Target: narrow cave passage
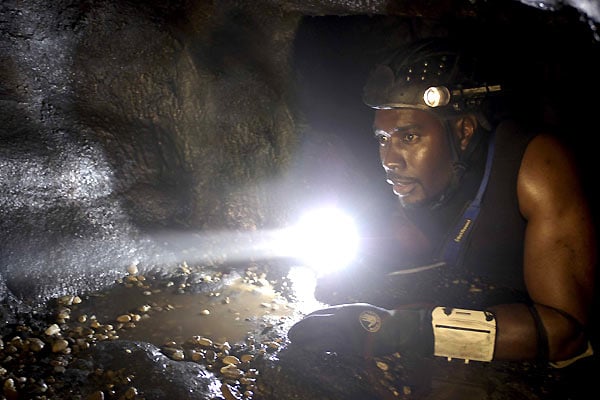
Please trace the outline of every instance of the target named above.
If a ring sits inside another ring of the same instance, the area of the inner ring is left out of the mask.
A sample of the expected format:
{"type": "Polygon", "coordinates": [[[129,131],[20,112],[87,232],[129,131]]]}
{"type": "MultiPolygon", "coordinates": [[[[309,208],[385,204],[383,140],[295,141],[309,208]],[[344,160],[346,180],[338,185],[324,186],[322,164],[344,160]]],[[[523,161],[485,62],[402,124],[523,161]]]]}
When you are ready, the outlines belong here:
{"type": "MultiPolygon", "coordinates": [[[[583,169],[592,204],[597,207],[592,139],[600,65],[599,42],[571,9],[557,15],[525,11],[514,20],[484,12],[485,20],[371,14],[325,15],[308,6],[305,16],[287,10],[292,2],[265,1],[264,9],[177,1],[161,3],[62,1],[47,5],[34,1],[5,1],[0,7],[0,52],[9,60],[0,64],[0,217],[0,296],[1,300],[0,375],[5,399],[256,399],[429,399],[443,393],[463,399],[540,399],[549,394],[578,396],[561,370],[550,373],[530,365],[463,365],[440,360],[429,363],[390,356],[374,360],[310,354],[288,347],[287,330],[302,314],[326,304],[397,295],[394,280],[358,279],[351,273],[318,286],[319,301],[312,298],[317,282],[309,282],[302,299],[287,261],[236,256],[257,243],[243,235],[200,241],[197,232],[255,232],[280,221],[279,191],[294,193],[293,210],[333,202],[354,216],[360,228],[372,232],[385,223],[396,204],[382,170],[372,129],[372,111],[362,104],[362,88],[370,68],[386,51],[409,38],[440,32],[476,36],[485,50],[498,54],[530,121],[560,133],[574,148],[583,169]],[[291,181],[278,188],[279,168],[291,181]],[[31,309],[30,304],[43,298],[43,306],[31,309]],[[328,284],[343,286],[345,291],[329,290],[328,284]],[[161,232],[147,241],[146,232],[161,232]],[[300,146],[291,146],[297,133],[300,146]]],[[[385,251],[365,254],[364,265],[388,262],[385,251]]],[[[467,291],[471,282],[449,282],[467,291]]],[[[472,293],[486,288],[477,282],[472,293]]]]}

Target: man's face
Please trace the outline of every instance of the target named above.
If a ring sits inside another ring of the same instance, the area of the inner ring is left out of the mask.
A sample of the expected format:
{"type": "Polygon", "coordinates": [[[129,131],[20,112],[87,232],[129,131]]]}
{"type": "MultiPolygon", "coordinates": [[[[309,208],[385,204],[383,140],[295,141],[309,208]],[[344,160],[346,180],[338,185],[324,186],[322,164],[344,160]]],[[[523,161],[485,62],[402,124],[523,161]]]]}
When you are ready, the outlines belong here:
{"type": "Polygon", "coordinates": [[[427,204],[436,199],[449,185],[453,177],[452,159],[450,146],[442,123],[434,116],[424,111],[415,109],[394,109],[390,110],[377,110],[375,114],[374,132],[380,144],[380,156],[382,164],[387,176],[387,182],[393,185],[393,191],[399,198],[403,207],[413,207],[427,204]]]}

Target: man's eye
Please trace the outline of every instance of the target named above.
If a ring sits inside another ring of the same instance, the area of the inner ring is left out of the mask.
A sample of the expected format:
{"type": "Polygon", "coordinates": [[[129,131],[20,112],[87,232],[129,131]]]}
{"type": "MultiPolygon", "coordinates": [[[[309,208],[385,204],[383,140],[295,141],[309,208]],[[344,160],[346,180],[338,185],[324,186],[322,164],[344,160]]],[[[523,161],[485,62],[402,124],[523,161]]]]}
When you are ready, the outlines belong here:
{"type": "Polygon", "coordinates": [[[406,143],[410,143],[415,141],[418,137],[419,136],[413,133],[407,133],[402,137],[402,141],[406,143]]]}
{"type": "Polygon", "coordinates": [[[376,138],[380,145],[384,145],[389,141],[389,137],[385,135],[376,135],[376,138]]]}

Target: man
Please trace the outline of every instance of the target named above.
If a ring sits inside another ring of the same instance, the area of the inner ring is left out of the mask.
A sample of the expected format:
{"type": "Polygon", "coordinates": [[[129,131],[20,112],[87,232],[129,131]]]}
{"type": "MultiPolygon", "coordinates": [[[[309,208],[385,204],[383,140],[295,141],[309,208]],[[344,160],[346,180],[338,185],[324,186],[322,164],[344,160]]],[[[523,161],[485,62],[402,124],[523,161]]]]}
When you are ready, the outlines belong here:
{"type": "Polygon", "coordinates": [[[426,39],[407,46],[373,70],[365,88],[364,102],[375,110],[374,133],[379,142],[380,158],[388,180],[399,201],[399,210],[394,222],[394,248],[417,267],[414,271],[435,269],[451,279],[474,277],[503,295],[478,296],[475,302],[469,296],[470,285],[461,293],[448,289],[433,275],[427,278],[430,291],[419,289],[414,292],[423,306],[388,309],[365,303],[344,304],[313,312],[292,327],[289,333],[290,342],[315,350],[368,355],[379,355],[416,350],[419,354],[488,362],[494,360],[542,360],[560,368],[593,353],[588,336],[596,262],[596,241],[591,212],[585,198],[572,156],[555,136],[526,131],[519,124],[501,119],[489,111],[506,95],[504,86],[483,75],[475,58],[446,40],[426,39]]]}

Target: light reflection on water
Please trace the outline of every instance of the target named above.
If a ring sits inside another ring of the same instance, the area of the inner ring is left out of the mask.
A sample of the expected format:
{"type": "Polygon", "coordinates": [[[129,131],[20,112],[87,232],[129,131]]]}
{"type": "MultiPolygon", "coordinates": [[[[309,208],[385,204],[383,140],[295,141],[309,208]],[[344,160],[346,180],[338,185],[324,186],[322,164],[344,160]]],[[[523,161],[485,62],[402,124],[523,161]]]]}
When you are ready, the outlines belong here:
{"type": "Polygon", "coordinates": [[[135,327],[126,325],[117,332],[120,339],[141,340],[160,345],[168,341],[184,341],[196,335],[207,337],[220,342],[228,341],[233,342],[243,341],[249,333],[261,330],[266,327],[266,320],[273,321],[291,315],[292,311],[286,300],[276,293],[270,285],[261,287],[241,282],[241,278],[226,287],[219,293],[179,293],[175,290],[154,291],[149,295],[144,295],[144,289],[135,287],[131,288],[120,286],[82,303],[73,315],[76,320],[80,314],[95,315],[100,323],[117,325],[117,316],[129,313],[141,315],[142,319],[134,323],[135,327]],[[145,305],[151,306],[147,312],[140,312],[139,308],[145,305]]]}
{"type": "Polygon", "coordinates": [[[249,335],[260,332],[274,324],[322,307],[322,303],[317,302],[314,297],[316,278],[314,272],[304,267],[293,267],[288,277],[292,285],[295,300],[289,301],[276,291],[268,281],[262,280],[260,285],[246,283],[240,278],[221,288],[219,292],[201,293],[179,293],[175,287],[165,287],[158,289],[152,289],[120,285],[93,296],[73,308],[71,321],[76,321],[82,315],[89,317],[84,325],[88,325],[93,314],[101,324],[121,326],[116,319],[123,314],[138,315],[142,318],[131,325],[124,324],[117,332],[120,339],[145,341],[160,346],[169,341],[181,343],[195,336],[203,336],[217,342],[242,342],[249,335]],[[145,305],[151,306],[147,311],[139,311],[145,305]]]}
{"type": "Polygon", "coordinates": [[[326,305],[316,300],[314,296],[316,286],[317,278],[315,271],[307,267],[298,266],[291,268],[288,274],[288,277],[291,282],[294,295],[296,299],[294,306],[296,310],[303,314],[306,314],[318,309],[326,307],[326,305]]]}

